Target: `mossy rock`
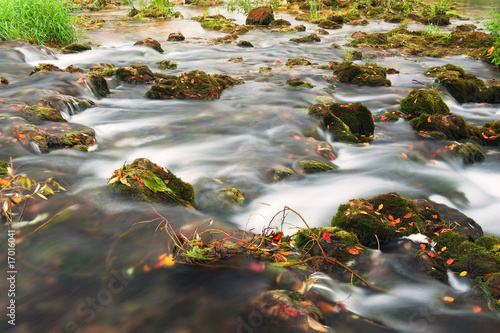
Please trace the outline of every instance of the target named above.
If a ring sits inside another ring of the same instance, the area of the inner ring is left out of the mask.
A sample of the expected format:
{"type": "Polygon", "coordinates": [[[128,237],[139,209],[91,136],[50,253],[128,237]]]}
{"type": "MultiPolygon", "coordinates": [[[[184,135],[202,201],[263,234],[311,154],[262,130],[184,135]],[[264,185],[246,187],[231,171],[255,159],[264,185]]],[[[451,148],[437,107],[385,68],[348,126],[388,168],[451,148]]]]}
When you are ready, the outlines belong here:
{"type": "Polygon", "coordinates": [[[331,171],[335,168],[329,164],[322,162],[314,160],[306,160],[304,161],[300,161],[298,165],[301,171],[307,174],[312,174],[331,171]]]}
{"type": "Polygon", "coordinates": [[[330,257],[335,258],[341,262],[346,263],[359,257],[358,255],[362,252],[364,248],[358,240],[357,236],[353,233],[343,230],[337,227],[323,227],[319,228],[307,228],[299,230],[293,237],[295,244],[301,252],[310,254],[312,256],[319,256],[323,255],[323,251],[330,257]]]}
{"type": "Polygon", "coordinates": [[[331,20],[327,19],[323,19],[325,20],[321,20],[319,24],[318,23],[319,27],[326,29],[338,29],[342,28],[342,24],[340,24],[331,20]]]}
{"type": "Polygon", "coordinates": [[[219,31],[228,33],[232,33],[238,25],[233,22],[220,14],[216,15],[205,15],[201,17],[196,18],[198,22],[200,22],[201,27],[205,29],[219,31]]]}
{"type": "Polygon", "coordinates": [[[138,45],[145,46],[149,47],[155,50],[160,53],[164,53],[164,51],[161,46],[159,42],[152,38],[148,37],[144,39],[136,42],[135,41],[134,45],[138,45]]]}
{"type": "Polygon", "coordinates": [[[114,193],[137,200],[155,203],[163,203],[187,206],[188,207],[196,207],[194,190],[191,184],[184,182],[169,170],[156,164],[145,158],[138,158],[133,163],[124,165],[123,167],[115,171],[108,180],[108,184],[114,193]]]}
{"type": "Polygon", "coordinates": [[[266,66],[264,66],[259,68],[259,74],[264,75],[271,75],[272,71],[272,67],[266,66]]]}
{"type": "Polygon", "coordinates": [[[170,33],[167,39],[167,41],[184,41],[185,39],[184,35],[182,33],[178,32],[173,32],[175,33],[170,33]]]}
{"type": "Polygon", "coordinates": [[[412,127],[424,135],[430,133],[435,136],[438,133],[442,133],[437,137],[442,137],[451,140],[455,140],[464,139],[469,137],[468,125],[463,117],[456,115],[445,115],[437,114],[431,115],[424,113],[418,117],[413,119],[409,122],[412,127]]]}
{"type": "Polygon", "coordinates": [[[442,14],[440,15],[435,15],[428,18],[428,23],[431,24],[439,26],[445,26],[450,24],[450,20],[451,16],[447,14],[442,14]]]}
{"type": "Polygon", "coordinates": [[[375,246],[378,242],[381,244],[386,244],[404,236],[419,232],[428,235],[432,235],[437,230],[448,224],[442,220],[438,211],[427,206],[424,208],[419,207],[413,200],[403,197],[396,193],[389,193],[376,196],[366,200],[362,198],[349,200],[349,203],[340,205],[336,214],[332,220],[332,226],[354,233],[358,238],[360,243],[366,246],[375,246]]]}
{"type": "Polygon", "coordinates": [[[429,256],[428,251],[423,250],[419,250],[418,252],[411,254],[411,260],[415,262],[416,266],[417,266],[425,273],[429,276],[437,280],[447,284],[448,282],[448,266],[443,258],[439,257],[435,257],[429,256]]]}
{"type": "Polygon", "coordinates": [[[500,104],[500,85],[496,85],[488,87],[485,91],[484,89],[482,92],[482,96],[485,103],[496,104],[500,104]]]}
{"type": "Polygon", "coordinates": [[[242,62],[243,60],[243,58],[241,57],[232,57],[228,59],[227,62],[242,62]]]}
{"type": "Polygon", "coordinates": [[[73,65],[68,65],[64,70],[64,72],[71,73],[84,73],[86,72],[82,69],[73,65]]]}
{"type": "Polygon", "coordinates": [[[130,66],[117,68],[115,74],[117,79],[123,82],[136,84],[141,83],[150,83],[154,81],[154,75],[150,69],[145,65],[132,65],[130,66]]]}
{"type": "Polygon", "coordinates": [[[110,63],[101,63],[97,65],[95,65],[90,67],[90,72],[94,72],[106,77],[114,76],[115,74],[115,72],[114,65],[110,63]]]}
{"type": "Polygon", "coordinates": [[[44,121],[65,122],[66,121],[62,116],[59,110],[53,108],[49,108],[36,106],[27,106],[23,111],[24,117],[29,121],[33,123],[41,123],[39,122],[44,121]]]}
{"type": "Polygon", "coordinates": [[[162,7],[157,5],[153,2],[148,6],[142,9],[138,10],[132,6],[128,14],[129,17],[139,18],[141,19],[145,17],[149,18],[162,19],[169,19],[173,17],[177,17],[181,14],[177,12],[173,15],[162,7]]]}
{"type": "Polygon", "coordinates": [[[8,79],[2,76],[0,76],[0,85],[8,85],[9,83],[8,79]]]}
{"type": "Polygon", "coordinates": [[[305,82],[297,78],[291,78],[287,80],[286,83],[289,87],[296,89],[310,89],[314,87],[311,83],[305,82]]]}
{"type": "Polygon", "coordinates": [[[278,182],[291,176],[295,174],[295,172],[293,169],[289,168],[279,167],[275,167],[277,168],[270,169],[267,173],[270,179],[271,178],[273,182],[278,182]]]}
{"type": "Polygon", "coordinates": [[[156,63],[156,67],[160,69],[167,70],[176,69],[178,64],[175,61],[163,60],[156,63]]]}
{"type": "Polygon", "coordinates": [[[318,34],[323,35],[328,35],[329,33],[327,30],[323,29],[317,29],[315,30],[318,34]]]}
{"type": "Polygon", "coordinates": [[[403,114],[400,112],[396,110],[387,110],[384,114],[380,119],[384,121],[386,121],[392,123],[397,121],[403,117],[403,114]]]}
{"type": "Polygon", "coordinates": [[[220,98],[223,89],[242,83],[242,81],[233,78],[227,75],[215,75],[211,76],[202,71],[195,70],[190,72],[181,74],[177,80],[174,91],[175,97],[182,99],[199,99],[212,100],[220,98]]]}
{"type": "Polygon", "coordinates": [[[298,38],[294,38],[290,39],[291,42],[300,43],[316,43],[321,41],[320,37],[315,34],[310,34],[310,35],[298,38]]]}
{"type": "Polygon", "coordinates": [[[479,246],[481,246],[485,248],[489,251],[496,254],[500,254],[500,238],[499,238],[495,236],[482,236],[475,240],[475,244],[479,246]]]}
{"type": "Polygon", "coordinates": [[[55,65],[47,63],[40,63],[36,66],[34,66],[33,70],[29,73],[29,77],[30,76],[36,73],[41,72],[59,71],[63,71],[62,69],[55,65]]]}
{"type": "Polygon", "coordinates": [[[239,42],[238,40],[237,46],[242,47],[254,47],[253,44],[248,41],[244,40],[240,40],[239,42]]]}
{"type": "Polygon", "coordinates": [[[35,153],[47,153],[51,150],[48,145],[48,134],[44,131],[34,125],[30,124],[23,125],[19,125],[14,127],[13,132],[13,136],[17,138],[19,143],[29,150],[35,153]]]}
{"type": "Polygon", "coordinates": [[[219,190],[216,199],[218,201],[217,206],[221,206],[225,207],[226,206],[241,205],[243,204],[245,199],[242,192],[238,189],[234,188],[224,188],[219,190]]]}
{"type": "Polygon", "coordinates": [[[77,148],[77,150],[83,150],[82,146],[89,147],[96,144],[95,133],[93,129],[88,128],[83,130],[72,131],[68,133],[60,133],[50,134],[48,138],[48,145],[50,149],[58,149],[77,148]]]}
{"type": "Polygon", "coordinates": [[[75,43],[68,45],[61,49],[61,52],[65,54],[71,54],[78,53],[92,49],[88,44],[82,43],[75,43]]]}
{"type": "Polygon", "coordinates": [[[414,89],[401,101],[400,106],[402,111],[406,117],[413,118],[418,117],[423,114],[433,115],[437,114],[442,115],[447,115],[451,112],[449,108],[442,99],[437,91],[433,90],[426,90],[414,89]]]}
{"type": "Polygon", "coordinates": [[[479,147],[475,144],[471,142],[468,142],[459,146],[458,152],[461,157],[464,164],[466,165],[470,165],[475,163],[482,162],[485,158],[485,152],[479,147]]]}
{"type": "Polygon", "coordinates": [[[469,132],[470,136],[475,139],[479,142],[484,145],[491,146],[495,146],[500,145],[500,121],[495,120],[490,122],[486,123],[481,127],[469,126],[469,132]]]}
{"type": "Polygon", "coordinates": [[[287,60],[285,64],[286,67],[305,66],[311,66],[317,64],[312,62],[306,59],[302,58],[291,58],[287,60]]]}
{"type": "Polygon", "coordinates": [[[106,80],[103,76],[103,75],[96,72],[90,72],[85,75],[85,80],[88,84],[92,92],[98,97],[106,97],[110,95],[110,91],[106,80]]]}
{"type": "Polygon", "coordinates": [[[175,94],[174,92],[176,83],[177,81],[177,77],[172,75],[173,76],[167,76],[167,78],[157,79],[150,89],[146,92],[145,97],[151,99],[170,99],[174,98],[175,94]]]}
{"type": "Polygon", "coordinates": [[[449,266],[453,270],[459,272],[466,271],[468,276],[472,279],[481,278],[488,274],[500,272],[500,256],[484,247],[475,243],[471,242],[464,236],[453,231],[449,231],[441,234],[434,239],[436,243],[435,248],[439,249],[446,248],[440,255],[454,260],[453,264],[449,266]]]}
{"type": "Polygon", "coordinates": [[[272,8],[270,7],[262,6],[264,7],[260,7],[252,9],[247,16],[245,24],[248,25],[258,25],[265,26],[269,25],[273,20],[274,22],[274,13],[272,8]]]}
{"type": "Polygon", "coordinates": [[[492,297],[497,300],[500,300],[500,274],[498,271],[497,273],[490,275],[486,280],[486,284],[487,284],[490,291],[492,297]]]}
{"type": "Polygon", "coordinates": [[[288,21],[284,19],[275,19],[269,23],[269,27],[273,28],[278,27],[286,27],[291,25],[292,24],[288,21]]]}
{"type": "Polygon", "coordinates": [[[383,67],[379,66],[375,64],[367,64],[360,66],[354,63],[350,62],[344,62],[335,67],[334,73],[340,81],[346,83],[350,83],[359,85],[376,86],[391,86],[391,81],[387,79],[386,72],[387,74],[387,69],[383,67]]]}

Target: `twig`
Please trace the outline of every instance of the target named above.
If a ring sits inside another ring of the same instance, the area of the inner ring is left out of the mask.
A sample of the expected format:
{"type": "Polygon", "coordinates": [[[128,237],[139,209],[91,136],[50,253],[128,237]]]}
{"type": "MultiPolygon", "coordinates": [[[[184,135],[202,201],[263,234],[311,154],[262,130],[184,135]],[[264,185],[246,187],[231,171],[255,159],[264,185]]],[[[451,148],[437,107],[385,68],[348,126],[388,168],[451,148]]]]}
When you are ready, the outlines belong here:
{"type": "MultiPolygon", "coordinates": [[[[326,260],[332,264],[337,264],[345,269],[355,276],[369,287],[379,291],[386,292],[388,292],[388,290],[374,285],[362,277],[357,273],[351,269],[341,262],[334,258],[328,258],[327,256],[326,260]]],[[[316,258],[320,258],[322,257],[318,257],[316,258]]]]}

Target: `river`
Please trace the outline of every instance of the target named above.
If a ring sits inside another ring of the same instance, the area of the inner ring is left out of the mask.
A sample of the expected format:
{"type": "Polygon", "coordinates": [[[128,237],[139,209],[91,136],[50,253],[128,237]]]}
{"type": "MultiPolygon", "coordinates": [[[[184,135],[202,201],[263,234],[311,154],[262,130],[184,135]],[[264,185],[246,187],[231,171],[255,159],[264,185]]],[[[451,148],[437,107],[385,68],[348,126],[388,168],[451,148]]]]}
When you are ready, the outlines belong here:
{"type": "MultiPolygon", "coordinates": [[[[295,20],[293,15],[281,12],[276,16],[307,27],[306,32],[280,34],[256,29],[239,37],[252,43],[255,48],[244,48],[231,44],[210,44],[209,40],[226,34],[205,30],[191,17],[203,14],[204,8],[177,6],[185,18],[162,22],[138,22],[127,19],[125,9],[91,13],[107,21],[102,29],[85,32],[79,39],[90,44],[93,50],[66,56],[42,47],[4,43],[0,50],[0,76],[6,76],[12,84],[0,88],[0,99],[28,99],[48,91],[77,90],[77,97],[93,100],[96,106],[68,116],[67,121],[95,128],[98,143],[93,152],[62,150],[37,155],[15,143],[2,141],[1,159],[12,157],[15,165],[37,178],[54,176],[64,180],[70,191],[29,206],[25,219],[57,215],[54,221],[27,238],[17,248],[17,324],[12,332],[145,332],[226,332],[243,331],[239,308],[243,302],[274,284],[274,278],[247,268],[239,270],[176,266],[148,274],[128,276],[126,271],[151,257],[168,251],[168,236],[156,230],[158,222],[136,224],[163,216],[175,227],[188,233],[212,218],[214,227],[226,230],[248,228],[258,232],[268,225],[274,214],[287,205],[300,213],[311,226],[328,226],[339,205],[353,198],[365,198],[392,191],[411,198],[426,198],[458,209],[478,222],[487,234],[500,236],[498,216],[500,209],[500,151],[491,149],[482,163],[464,166],[459,158],[434,159],[436,144],[418,136],[406,121],[376,122],[374,140],[368,145],[351,145],[334,141],[326,132],[319,141],[304,134],[316,124],[306,113],[309,105],[332,99],[344,103],[363,102],[376,116],[396,107],[412,89],[430,85],[432,81],[421,73],[431,66],[453,63],[483,79],[500,79],[500,73],[485,63],[460,56],[441,58],[393,56],[370,59],[381,66],[397,68],[401,73],[388,76],[392,87],[362,87],[325,81],[332,71],[307,66],[288,68],[278,62],[299,56],[320,64],[341,60],[345,51],[332,48],[331,43],[345,44],[348,35],[356,31],[387,32],[398,25],[372,20],[368,26],[348,26],[321,36],[320,44],[294,44],[288,39],[312,33],[318,26],[295,20]],[[45,61],[63,68],[72,64],[84,69],[103,61],[123,66],[141,63],[161,73],[178,75],[195,69],[242,78],[246,83],[225,90],[218,101],[168,100],[157,101],[143,98],[150,85],[119,84],[116,80],[108,81],[112,94],[101,100],[76,82],[75,74],[42,73],[27,77],[33,66],[45,61]],[[194,185],[199,205],[197,210],[134,202],[111,196],[106,184],[113,171],[139,157],[146,157],[194,185]],[[303,159],[319,159],[315,148],[324,141],[332,145],[338,156],[330,163],[337,168],[332,172],[308,175],[276,183],[269,182],[265,172],[272,167],[293,165],[303,159]],[[203,195],[214,179],[242,191],[246,204],[232,209],[214,209],[203,195]],[[313,90],[286,90],[285,81],[292,76],[314,84],[313,90]],[[132,44],[148,36],[161,41],[165,54],[132,44]],[[159,60],[176,60],[178,69],[164,71],[154,67],[159,60]],[[166,42],[169,33],[180,32],[187,38],[182,42],[166,42]],[[259,75],[259,67],[272,66],[271,76],[259,75]],[[106,304],[92,307],[92,299],[106,296],[106,304]],[[243,62],[227,62],[230,57],[243,57],[243,62]]],[[[315,289],[333,302],[342,300],[353,314],[372,318],[399,332],[498,332],[500,319],[496,313],[473,313],[466,298],[452,306],[442,302],[443,295],[453,295],[458,299],[469,288],[464,278],[448,286],[410,272],[411,268],[398,254],[375,254],[381,270],[371,275],[371,281],[391,288],[391,294],[380,294],[334,282],[327,275],[317,274],[315,289]]],[[[500,118],[500,105],[458,104],[445,92],[440,92],[452,112],[477,125],[500,118]]],[[[474,19],[487,10],[489,4],[462,4],[474,19]]],[[[234,18],[237,24],[244,24],[245,16],[219,8],[210,11],[234,18]]],[[[285,230],[290,233],[302,224],[299,218],[287,216],[285,230]]],[[[340,321],[329,332],[356,332],[340,321]]],[[[420,24],[410,24],[409,29],[424,29],[420,24]]],[[[2,253],[2,272],[7,259],[2,253]]]]}

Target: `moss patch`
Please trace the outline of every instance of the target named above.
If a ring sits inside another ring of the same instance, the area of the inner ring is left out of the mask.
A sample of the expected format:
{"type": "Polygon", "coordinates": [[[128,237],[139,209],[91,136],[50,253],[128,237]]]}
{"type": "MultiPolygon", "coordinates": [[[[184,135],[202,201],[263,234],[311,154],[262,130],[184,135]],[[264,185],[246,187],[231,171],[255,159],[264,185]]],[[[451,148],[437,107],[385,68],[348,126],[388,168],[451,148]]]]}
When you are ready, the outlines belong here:
{"type": "Polygon", "coordinates": [[[338,79],[342,82],[346,83],[350,83],[359,85],[376,86],[391,86],[391,81],[387,79],[386,72],[387,74],[387,69],[378,65],[369,63],[362,66],[356,64],[351,62],[344,62],[334,67],[334,73],[338,79]]]}
{"type": "Polygon", "coordinates": [[[138,83],[150,83],[154,81],[154,76],[151,70],[145,65],[132,65],[130,66],[117,68],[115,74],[117,79],[124,82],[129,83],[137,84],[138,83]]]}
{"type": "Polygon", "coordinates": [[[56,109],[36,106],[27,106],[23,111],[25,118],[29,121],[33,123],[38,123],[41,121],[47,121],[62,122],[66,121],[62,116],[60,112],[56,109]]]}
{"type": "Polygon", "coordinates": [[[414,89],[401,101],[400,106],[402,111],[404,115],[410,118],[418,117],[423,114],[433,115],[437,114],[442,115],[447,115],[450,113],[450,109],[448,107],[444,102],[437,91],[433,90],[426,90],[414,89]]]}

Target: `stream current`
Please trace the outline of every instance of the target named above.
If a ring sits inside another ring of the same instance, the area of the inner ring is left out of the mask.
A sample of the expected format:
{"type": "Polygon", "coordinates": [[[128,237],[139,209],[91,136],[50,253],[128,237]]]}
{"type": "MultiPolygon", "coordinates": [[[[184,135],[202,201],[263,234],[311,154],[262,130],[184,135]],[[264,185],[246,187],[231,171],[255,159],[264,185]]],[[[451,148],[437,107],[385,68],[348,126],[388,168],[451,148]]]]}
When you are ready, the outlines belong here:
{"type": "MultiPolygon", "coordinates": [[[[387,32],[398,25],[372,20],[368,26],[347,26],[323,36],[319,44],[294,44],[288,39],[313,33],[318,26],[299,21],[286,13],[276,15],[296,25],[305,24],[305,33],[281,34],[255,29],[239,37],[252,43],[255,48],[242,48],[232,44],[209,44],[208,40],[225,34],[206,30],[189,17],[201,15],[204,8],[178,6],[185,18],[164,22],[139,22],[126,19],[126,10],[110,10],[91,15],[107,20],[103,29],[85,33],[80,40],[92,43],[92,51],[69,55],[58,54],[45,48],[7,42],[0,46],[0,73],[12,82],[0,89],[0,99],[29,100],[46,92],[78,89],[77,97],[95,100],[96,106],[75,114],[68,105],[67,121],[95,128],[98,145],[89,154],[66,149],[38,155],[2,138],[1,160],[9,159],[36,178],[52,175],[64,179],[71,191],[29,206],[25,220],[59,214],[52,224],[29,237],[18,246],[17,321],[15,332],[146,332],[229,332],[251,330],[238,313],[239,305],[274,283],[273,279],[250,269],[235,270],[177,266],[146,275],[130,276],[124,271],[151,256],[168,251],[166,235],[155,231],[157,223],[138,224],[161,215],[188,233],[213,218],[216,229],[232,230],[245,228],[260,232],[285,205],[299,212],[311,226],[328,226],[339,205],[351,199],[393,192],[412,198],[425,198],[457,208],[480,224],[486,234],[500,236],[500,152],[490,149],[484,162],[465,167],[458,158],[434,159],[437,143],[420,138],[406,121],[376,122],[375,139],[368,145],[351,145],[335,141],[324,131],[321,139],[331,144],[337,155],[332,162],[315,151],[321,142],[304,135],[316,122],[307,115],[309,105],[333,99],[343,103],[362,102],[377,116],[399,107],[399,102],[414,88],[429,87],[433,81],[422,74],[428,67],[452,63],[481,78],[500,79],[500,74],[488,64],[458,56],[440,59],[405,56],[375,56],[369,61],[401,71],[389,76],[392,87],[362,87],[325,81],[333,72],[308,66],[287,68],[281,63],[298,56],[320,64],[342,60],[345,51],[333,49],[331,43],[346,44],[346,36],[356,31],[387,32]],[[84,69],[104,61],[119,67],[141,63],[161,73],[178,75],[192,70],[226,74],[245,80],[244,84],[226,89],[218,101],[170,100],[149,100],[143,97],[150,85],[121,84],[114,80],[108,81],[112,94],[100,100],[75,82],[78,76],[51,72],[27,77],[33,66],[45,61],[63,68],[71,64],[84,69]],[[106,184],[113,171],[141,156],[161,164],[195,187],[200,205],[197,210],[133,202],[110,196],[106,184]],[[271,184],[265,173],[271,167],[293,165],[304,159],[317,159],[334,165],[336,170],[271,184]],[[245,206],[230,210],[216,210],[204,201],[203,191],[213,178],[244,192],[245,206]],[[133,43],[148,36],[161,41],[165,54],[133,43]],[[289,90],[284,82],[292,76],[313,84],[313,89],[289,90]],[[178,69],[164,71],[154,67],[159,60],[176,60],[178,69]],[[187,39],[182,42],[165,42],[171,32],[181,32],[187,39]],[[112,295],[104,304],[94,307],[87,300],[112,295]],[[114,293],[105,293],[107,281],[115,281],[114,293]],[[273,67],[269,76],[259,74],[259,67],[273,67]],[[230,57],[243,57],[243,62],[227,62],[230,57]]],[[[466,298],[452,306],[442,300],[445,295],[457,297],[469,289],[466,279],[453,278],[450,287],[420,275],[410,275],[408,264],[398,253],[375,253],[379,266],[368,279],[391,290],[391,294],[383,294],[337,283],[324,274],[316,274],[317,283],[310,289],[333,302],[343,301],[352,314],[374,319],[399,332],[500,332],[500,317],[490,313],[473,313],[466,298]]],[[[476,126],[500,118],[500,105],[458,104],[445,90],[440,93],[452,111],[476,126]]],[[[330,332],[367,332],[333,317],[330,332]]],[[[289,234],[302,227],[300,219],[289,216],[284,227],[289,234]]],[[[245,16],[219,9],[220,13],[243,25],[245,16]]],[[[410,24],[408,29],[423,29],[422,25],[410,24]]],[[[7,261],[1,253],[2,265],[7,261]]]]}

